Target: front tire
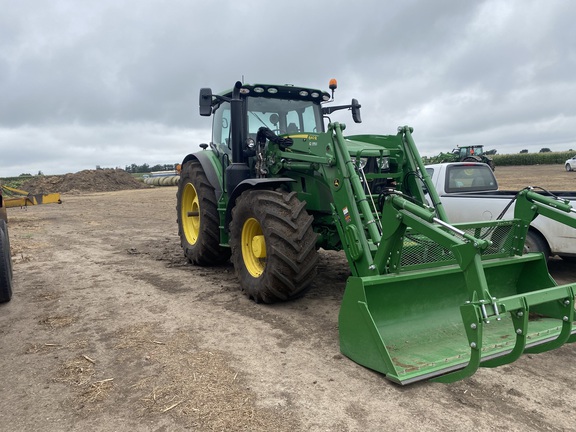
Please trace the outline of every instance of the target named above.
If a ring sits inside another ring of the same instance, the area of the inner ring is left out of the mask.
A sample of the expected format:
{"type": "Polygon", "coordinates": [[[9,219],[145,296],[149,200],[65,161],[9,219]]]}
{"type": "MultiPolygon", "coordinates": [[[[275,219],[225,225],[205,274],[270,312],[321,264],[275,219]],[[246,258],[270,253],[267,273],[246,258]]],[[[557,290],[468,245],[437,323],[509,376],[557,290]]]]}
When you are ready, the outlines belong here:
{"type": "Polygon", "coordinates": [[[570,164],[566,164],[565,167],[566,171],[568,172],[572,171],[572,168],[570,164]]]}
{"type": "Polygon", "coordinates": [[[219,217],[214,187],[209,182],[202,166],[197,160],[191,160],[184,165],[181,171],[177,194],[177,220],[180,239],[185,255],[191,263],[203,266],[208,266],[222,263],[229,259],[231,250],[220,246],[220,240],[219,217]]]}
{"type": "Polygon", "coordinates": [[[529,230],[527,234],[524,246],[524,253],[536,252],[540,252],[544,254],[545,258],[548,259],[550,255],[550,249],[547,243],[543,237],[538,233],[529,230]]]}
{"type": "Polygon", "coordinates": [[[232,212],[232,220],[230,224],[230,243],[232,251],[232,261],[242,289],[247,296],[257,302],[271,303],[288,300],[302,296],[310,287],[317,270],[318,256],[316,249],[316,236],[312,228],[313,217],[306,212],[305,203],[297,199],[296,193],[286,193],[267,190],[250,190],[243,193],[237,200],[232,212]]]}

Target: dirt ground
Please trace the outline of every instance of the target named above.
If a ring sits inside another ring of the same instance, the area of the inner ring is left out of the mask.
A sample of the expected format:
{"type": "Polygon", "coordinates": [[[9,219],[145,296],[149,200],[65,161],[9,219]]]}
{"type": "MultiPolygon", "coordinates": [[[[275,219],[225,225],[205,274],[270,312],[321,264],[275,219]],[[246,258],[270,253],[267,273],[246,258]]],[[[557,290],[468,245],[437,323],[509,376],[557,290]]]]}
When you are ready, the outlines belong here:
{"type": "MultiPolygon", "coordinates": [[[[471,378],[452,384],[424,382],[404,387],[393,384],[379,374],[355,364],[339,353],[337,318],[348,270],[342,254],[321,251],[319,274],[310,292],[300,300],[270,306],[255,304],[241,295],[230,264],[214,268],[193,267],[184,258],[178,243],[175,209],[175,187],[63,194],[63,204],[9,210],[9,225],[14,266],[14,293],[12,301],[0,307],[0,431],[148,431],[211,430],[282,431],[460,431],[464,430],[505,431],[574,431],[574,411],[576,403],[575,345],[566,345],[550,353],[525,355],[513,364],[493,369],[483,368],[471,378]]],[[[496,168],[496,175],[506,189],[533,183],[551,189],[575,190],[576,173],[567,173],[559,166],[496,168]]],[[[550,261],[551,274],[561,283],[576,281],[576,270],[558,259],[550,261]]]]}

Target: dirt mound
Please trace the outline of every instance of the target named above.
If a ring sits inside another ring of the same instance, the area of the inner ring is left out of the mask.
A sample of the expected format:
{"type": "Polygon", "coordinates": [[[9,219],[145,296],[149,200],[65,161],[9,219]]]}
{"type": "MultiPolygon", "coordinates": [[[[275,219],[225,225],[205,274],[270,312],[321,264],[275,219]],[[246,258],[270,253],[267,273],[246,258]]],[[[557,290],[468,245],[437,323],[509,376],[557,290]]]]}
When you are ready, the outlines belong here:
{"type": "Polygon", "coordinates": [[[22,184],[21,189],[25,190],[31,193],[65,193],[96,192],[115,191],[119,190],[148,188],[150,187],[134,177],[122,169],[101,169],[97,170],[85,170],[75,173],[71,173],[59,176],[39,176],[22,184]]]}

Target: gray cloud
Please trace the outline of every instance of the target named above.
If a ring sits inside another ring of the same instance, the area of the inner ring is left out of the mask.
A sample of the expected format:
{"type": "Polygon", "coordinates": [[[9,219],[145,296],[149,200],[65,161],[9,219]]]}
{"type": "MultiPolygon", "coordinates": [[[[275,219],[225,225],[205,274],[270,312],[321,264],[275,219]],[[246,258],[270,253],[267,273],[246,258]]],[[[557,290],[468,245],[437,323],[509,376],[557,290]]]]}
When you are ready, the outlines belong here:
{"type": "Polygon", "coordinates": [[[88,4],[68,0],[11,2],[0,0],[0,150],[0,176],[40,170],[49,175],[99,166],[122,166],[133,163],[173,163],[209,139],[210,120],[197,115],[198,88],[208,86],[219,92],[243,77],[248,82],[293,83],[325,88],[329,77],[339,78],[338,101],[358,98],[363,106],[363,125],[355,125],[346,117],[349,132],[393,133],[399,124],[414,125],[421,152],[429,155],[467,142],[482,143],[502,153],[544,147],[562,151],[575,146],[574,70],[576,65],[575,32],[571,20],[576,14],[576,4],[559,1],[492,1],[474,2],[417,0],[397,2],[296,1],[284,4],[253,0],[240,3],[231,1],[101,1],[88,4]]]}

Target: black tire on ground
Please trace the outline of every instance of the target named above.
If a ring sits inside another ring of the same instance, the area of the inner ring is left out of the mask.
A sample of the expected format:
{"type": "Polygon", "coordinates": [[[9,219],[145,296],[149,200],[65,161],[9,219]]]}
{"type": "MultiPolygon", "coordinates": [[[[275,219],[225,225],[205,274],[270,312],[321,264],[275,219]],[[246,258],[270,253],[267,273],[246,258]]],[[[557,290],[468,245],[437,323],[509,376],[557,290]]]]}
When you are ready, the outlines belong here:
{"type": "Polygon", "coordinates": [[[539,233],[529,230],[527,234],[524,246],[524,253],[533,252],[542,252],[547,259],[550,255],[550,249],[546,241],[539,233]]]}
{"type": "Polygon", "coordinates": [[[570,164],[566,164],[565,167],[566,171],[568,172],[572,171],[572,168],[570,164]]]}
{"type": "Polygon", "coordinates": [[[0,230],[0,303],[4,303],[10,301],[12,294],[12,263],[9,243],[8,232],[5,222],[1,221],[4,223],[0,230]]]}
{"type": "Polygon", "coordinates": [[[11,256],[11,252],[10,241],[7,223],[5,220],[0,220],[0,230],[4,230],[6,237],[6,242],[8,254],[10,256],[9,263],[10,277],[13,278],[13,268],[11,256]]]}
{"type": "Polygon", "coordinates": [[[200,163],[196,160],[191,160],[182,167],[177,194],[177,218],[178,228],[181,244],[185,255],[192,264],[207,266],[220,264],[228,260],[230,256],[230,248],[220,247],[219,216],[214,188],[210,183],[200,163]]]}
{"type": "Polygon", "coordinates": [[[232,220],[230,224],[230,243],[232,251],[232,261],[243,292],[250,298],[257,302],[271,303],[279,301],[284,301],[300,297],[309,289],[317,271],[318,255],[316,249],[316,235],[312,228],[313,217],[307,213],[304,202],[300,201],[295,192],[289,193],[266,190],[250,190],[243,193],[237,200],[232,212],[232,220]]]}
{"type": "Polygon", "coordinates": [[[467,157],[463,159],[463,162],[479,162],[479,160],[474,157],[467,157]]]}

